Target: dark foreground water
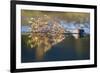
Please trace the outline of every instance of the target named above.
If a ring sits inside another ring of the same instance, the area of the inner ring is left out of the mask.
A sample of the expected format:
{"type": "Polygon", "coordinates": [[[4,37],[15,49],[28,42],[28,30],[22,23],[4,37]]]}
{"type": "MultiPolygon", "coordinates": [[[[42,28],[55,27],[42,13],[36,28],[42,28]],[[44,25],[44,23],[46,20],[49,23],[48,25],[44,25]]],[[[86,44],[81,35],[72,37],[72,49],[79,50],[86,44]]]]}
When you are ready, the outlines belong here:
{"type": "Polygon", "coordinates": [[[76,39],[72,37],[66,37],[64,40],[57,44],[53,46],[46,52],[43,51],[43,49],[29,48],[26,44],[27,36],[23,35],[22,34],[22,39],[21,54],[21,61],[22,63],[33,62],[37,62],[52,61],[62,61],[67,60],[65,61],[70,60],[86,60],[90,58],[90,41],[89,36],[81,37],[83,38],[76,39]],[[43,52],[41,57],[38,57],[42,54],[40,53],[43,52]]]}

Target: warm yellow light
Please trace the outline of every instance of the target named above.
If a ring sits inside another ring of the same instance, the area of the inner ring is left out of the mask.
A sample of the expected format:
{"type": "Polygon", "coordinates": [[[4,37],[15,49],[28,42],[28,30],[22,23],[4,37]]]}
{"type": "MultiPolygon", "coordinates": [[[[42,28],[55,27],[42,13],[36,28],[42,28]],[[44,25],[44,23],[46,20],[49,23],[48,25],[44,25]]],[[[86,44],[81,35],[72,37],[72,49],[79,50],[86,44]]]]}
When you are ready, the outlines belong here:
{"type": "Polygon", "coordinates": [[[38,37],[35,37],[35,40],[38,40],[38,37]]]}

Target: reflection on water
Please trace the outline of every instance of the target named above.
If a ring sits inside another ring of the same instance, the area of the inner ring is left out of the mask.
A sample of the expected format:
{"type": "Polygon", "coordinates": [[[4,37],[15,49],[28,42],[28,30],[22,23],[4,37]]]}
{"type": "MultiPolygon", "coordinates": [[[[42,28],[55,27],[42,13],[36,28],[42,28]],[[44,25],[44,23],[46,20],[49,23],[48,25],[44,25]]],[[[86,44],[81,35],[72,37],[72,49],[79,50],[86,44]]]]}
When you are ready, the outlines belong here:
{"type": "Polygon", "coordinates": [[[58,33],[60,34],[52,33],[53,34],[49,33],[32,33],[30,37],[30,35],[22,35],[22,62],[31,62],[46,61],[53,61],[68,60],[74,60],[89,59],[89,53],[90,55],[89,50],[90,49],[89,42],[89,36],[86,36],[82,38],[76,39],[72,36],[70,34],[70,36],[66,34],[64,34],[58,33]]]}
{"type": "Polygon", "coordinates": [[[36,56],[37,60],[41,60],[46,52],[54,45],[55,45],[60,42],[65,38],[64,34],[60,33],[51,33],[47,32],[49,33],[31,33],[31,35],[27,36],[31,39],[29,40],[28,40],[27,44],[30,45],[31,48],[34,48],[35,46],[36,50],[36,56]]]}
{"type": "Polygon", "coordinates": [[[82,46],[81,39],[79,39],[75,41],[75,46],[77,54],[77,56],[81,56],[83,51],[83,49],[79,49],[83,47],[82,46]]]}
{"type": "Polygon", "coordinates": [[[86,54],[90,54],[90,51],[89,53],[90,49],[88,48],[90,48],[89,44],[90,46],[90,40],[88,36],[83,38],[82,38],[75,41],[75,46],[77,57],[82,57],[88,55],[86,54]]]}

